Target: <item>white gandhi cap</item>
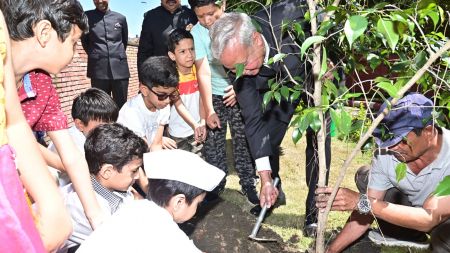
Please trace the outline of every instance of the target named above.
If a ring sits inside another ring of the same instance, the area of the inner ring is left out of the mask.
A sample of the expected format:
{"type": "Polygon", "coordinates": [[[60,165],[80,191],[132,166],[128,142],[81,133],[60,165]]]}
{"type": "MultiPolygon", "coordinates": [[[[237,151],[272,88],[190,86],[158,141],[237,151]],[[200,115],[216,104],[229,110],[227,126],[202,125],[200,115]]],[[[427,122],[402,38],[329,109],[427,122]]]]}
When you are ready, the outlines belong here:
{"type": "Polygon", "coordinates": [[[173,180],[185,183],[207,191],[212,191],[221,181],[224,177],[225,173],[216,167],[211,165],[202,159],[196,154],[182,150],[176,149],[172,150],[163,150],[144,154],[143,160],[145,171],[148,177],[152,179],[164,179],[173,180]]]}

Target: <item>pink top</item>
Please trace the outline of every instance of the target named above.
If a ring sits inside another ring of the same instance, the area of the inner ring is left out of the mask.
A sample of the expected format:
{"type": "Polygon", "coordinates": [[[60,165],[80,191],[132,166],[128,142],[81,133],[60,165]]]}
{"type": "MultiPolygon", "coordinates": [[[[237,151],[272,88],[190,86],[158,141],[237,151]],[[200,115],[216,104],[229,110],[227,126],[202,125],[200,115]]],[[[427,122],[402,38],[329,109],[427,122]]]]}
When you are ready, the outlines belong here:
{"type": "Polygon", "coordinates": [[[23,80],[23,84],[18,90],[18,94],[21,102],[22,110],[24,113],[28,123],[33,131],[54,131],[68,128],[67,117],[61,109],[61,104],[58,95],[54,86],[53,87],[51,76],[47,73],[41,70],[37,70],[31,72],[24,76],[23,80]]]}

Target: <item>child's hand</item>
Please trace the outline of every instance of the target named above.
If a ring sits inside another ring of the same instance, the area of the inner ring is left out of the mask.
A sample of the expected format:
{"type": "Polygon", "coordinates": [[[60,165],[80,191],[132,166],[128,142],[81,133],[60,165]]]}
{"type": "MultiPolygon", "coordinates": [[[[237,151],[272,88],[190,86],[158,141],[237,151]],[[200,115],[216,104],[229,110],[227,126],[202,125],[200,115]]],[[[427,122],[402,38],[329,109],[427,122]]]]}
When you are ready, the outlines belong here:
{"type": "Polygon", "coordinates": [[[225,91],[225,94],[223,98],[223,103],[227,106],[233,106],[237,103],[236,96],[235,92],[232,85],[230,85],[226,87],[224,91],[225,91]]]}
{"type": "Polygon", "coordinates": [[[194,130],[194,137],[196,142],[199,143],[203,143],[206,139],[206,135],[207,135],[206,131],[206,127],[204,122],[197,125],[194,130]]]}
{"type": "Polygon", "coordinates": [[[163,149],[177,149],[177,145],[175,141],[167,137],[164,137],[163,135],[162,140],[162,145],[163,149]]]}

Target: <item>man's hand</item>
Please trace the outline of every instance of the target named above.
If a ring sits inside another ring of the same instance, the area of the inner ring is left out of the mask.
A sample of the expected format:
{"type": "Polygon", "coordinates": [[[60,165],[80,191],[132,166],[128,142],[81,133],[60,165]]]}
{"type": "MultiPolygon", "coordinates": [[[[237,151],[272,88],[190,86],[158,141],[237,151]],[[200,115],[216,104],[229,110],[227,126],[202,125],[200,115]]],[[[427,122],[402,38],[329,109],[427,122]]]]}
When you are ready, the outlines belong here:
{"type": "Polygon", "coordinates": [[[278,195],[278,189],[272,185],[271,171],[269,170],[265,171],[260,171],[259,173],[261,180],[260,201],[261,208],[267,205],[269,209],[272,205],[274,205],[277,199],[278,195]]]}
{"type": "Polygon", "coordinates": [[[175,141],[167,137],[164,137],[163,135],[162,140],[162,145],[163,149],[177,149],[177,145],[175,141]]]}
{"type": "Polygon", "coordinates": [[[207,124],[209,128],[213,129],[217,128],[221,128],[221,123],[219,118],[215,112],[213,110],[207,117],[207,124]]]}
{"type": "Polygon", "coordinates": [[[227,106],[231,107],[235,105],[237,103],[236,96],[235,92],[232,85],[230,85],[226,87],[224,91],[225,91],[225,95],[223,97],[223,103],[227,106]]]}
{"type": "MultiPolygon", "coordinates": [[[[359,200],[359,193],[346,188],[339,188],[339,189],[335,198],[332,205],[332,210],[337,211],[351,211],[356,209],[357,204],[359,200]]],[[[316,196],[315,198],[316,202],[316,206],[323,211],[326,206],[331,193],[333,189],[329,187],[319,187],[315,192],[316,196]]]]}

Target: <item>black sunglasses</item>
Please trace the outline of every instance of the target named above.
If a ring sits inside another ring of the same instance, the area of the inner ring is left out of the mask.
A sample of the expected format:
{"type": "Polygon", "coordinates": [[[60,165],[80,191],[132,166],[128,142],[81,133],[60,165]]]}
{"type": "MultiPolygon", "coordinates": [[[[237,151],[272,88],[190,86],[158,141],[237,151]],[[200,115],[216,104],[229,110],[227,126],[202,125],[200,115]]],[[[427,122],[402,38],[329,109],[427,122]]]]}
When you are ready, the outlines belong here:
{"type": "Polygon", "coordinates": [[[168,97],[171,101],[175,101],[178,100],[180,95],[178,91],[179,90],[176,90],[170,94],[166,94],[166,93],[161,94],[157,93],[150,88],[149,90],[154,94],[156,95],[159,101],[163,101],[167,99],[168,97]]]}

